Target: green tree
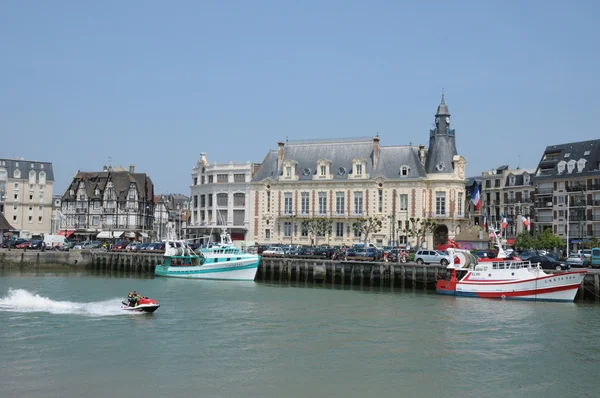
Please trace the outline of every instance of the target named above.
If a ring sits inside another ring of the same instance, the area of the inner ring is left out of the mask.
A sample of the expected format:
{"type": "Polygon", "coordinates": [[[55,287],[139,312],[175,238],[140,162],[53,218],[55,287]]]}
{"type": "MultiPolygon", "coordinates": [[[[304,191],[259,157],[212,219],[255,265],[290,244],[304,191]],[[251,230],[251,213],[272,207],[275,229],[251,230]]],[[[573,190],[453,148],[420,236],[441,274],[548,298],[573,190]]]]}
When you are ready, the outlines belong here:
{"type": "Polygon", "coordinates": [[[412,238],[417,238],[417,246],[421,248],[426,239],[428,234],[433,234],[438,225],[433,219],[429,218],[423,219],[412,217],[405,221],[405,228],[403,229],[403,233],[412,238]]]}
{"type": "Polygon", "coordinates": [[[311,218],[302,221],[301,226],[302,232],[310,235],[315,237],[315,240],[313,244],[317,245],[317,241],[319,236],[324,236],[331,233],[332,229],[332,221],[326,218],[311,218]]]}
{"type": "Polygon", "coordinates": [[[538,250],[559,248],[560,250],[566,246],[566,242],[558,236],[552,233],[550,229],[546,229],[542,231],[535,233],[532,240],[532,245],[534,249],[538,250]]]}
{"type": "Polygon", "coordinates": [[[524,232],[519,233],[516,238],[514,243],[514,247],[520,250],[524,250],[529,249],[533,247],[533,241],[532,237],[528,231],[524,231],[524,232]]]}
{"type": "Polygon", "coordinates": [[[380,231],[382,227],[382,222],[380,218],[374,217],[369,217],[365,218],[360,218],[352,224],[353,229],[356,234],[359,234],[364,237],[364,242],[366,248],[367,245],[368,238],[371,233],[376,233],[380,231]]]}

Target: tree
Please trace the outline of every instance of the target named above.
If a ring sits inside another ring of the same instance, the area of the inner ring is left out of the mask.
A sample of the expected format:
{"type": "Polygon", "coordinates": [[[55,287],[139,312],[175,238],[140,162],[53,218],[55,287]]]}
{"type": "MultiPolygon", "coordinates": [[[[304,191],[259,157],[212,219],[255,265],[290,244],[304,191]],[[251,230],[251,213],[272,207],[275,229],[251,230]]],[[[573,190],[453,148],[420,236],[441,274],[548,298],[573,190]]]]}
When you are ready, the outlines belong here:
{"type": "Polygon", "coordinates": [[[302,221],[301,226],[302,232],[310,235],[315,237],[315,245],[317,244],[317,240],[319,236],[324,236],[331,233],[332,229],[332,221],[326,218],[311,218],[302,221]]]}
{"type": "Polygon", "coordinates": [[[534,233],[532,245],[534,249],[538,250],[558,248],[561,249],[565,247],[566,243],[563,239],[556,235],[552,233],[550,229],[546,229],[542,231],[534,233]]]}
{"type": "Polygon", "coordinates": [[[417,246],[421,248],[426,238],[429,233],[433,234],[437,227],[437,223],[433,219],[429,218],[423,219],[412,217],[409,220],[405,221],[405,227],[403,231],[406,235],[412,238],[417,238],[417,246]]]}
{"type": "Polygon", "coordinates": [[[352,224],[354,232],[358,235],[364,236],[364,243],[366,248],[366,244],[367,246],[368,236],[372,233],[376,233],[380,231],[382,227],[382,222],[380,218],[374,217],[369,217],[367,218],[360,218],[352,224]]]}
{"type": "Polygon", "coordinates": [[[520,250],[525,250],[533,247],[533,241],[532,237],[528,231],[524,231],[524,232],[519,233],[516,238],[514,243],[514,247],[520,250]]]}

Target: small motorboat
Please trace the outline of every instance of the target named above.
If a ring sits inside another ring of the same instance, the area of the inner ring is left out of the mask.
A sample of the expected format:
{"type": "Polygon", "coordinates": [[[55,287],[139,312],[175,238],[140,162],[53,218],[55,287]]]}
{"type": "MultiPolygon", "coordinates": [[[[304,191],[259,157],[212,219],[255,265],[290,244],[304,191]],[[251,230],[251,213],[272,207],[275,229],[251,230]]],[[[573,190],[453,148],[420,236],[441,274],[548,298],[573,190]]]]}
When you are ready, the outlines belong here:
{"type": "Polygon", "coordinates": [[[157,310],[161,306],[156,300],[145,297],[141,297],[134,305],[130,305],[128,302],[124,301],[122,302],[123,306],[121,308],[122,310],[136,312],[146,312],[151,313],[157,310]]]}

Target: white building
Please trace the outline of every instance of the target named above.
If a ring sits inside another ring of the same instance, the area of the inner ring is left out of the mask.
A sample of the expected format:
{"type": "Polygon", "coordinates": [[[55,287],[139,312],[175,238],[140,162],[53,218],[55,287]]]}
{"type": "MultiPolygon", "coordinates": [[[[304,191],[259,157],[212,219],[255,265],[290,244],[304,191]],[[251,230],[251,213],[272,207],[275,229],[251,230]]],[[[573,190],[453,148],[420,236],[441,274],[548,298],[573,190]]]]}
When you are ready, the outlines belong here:
{"type": "Polygon", "coordinates": [[[201,157],[192,171],[191,200],[191,218],[187,228],[187,237],[192,238],[210,237],[210,241],[218,241],[222,228],[226,228],[231,235],[233,241],[238,241],[240,245],[245,245],[248,237],[248,231],[250,220],[249,186],[255,169],[260,166],[250,162],[239,164],[231,163],[210,165],[206,157],[206,153],[201,153],[201,157]]]}
{"type": "Polygon", "coordinates": [[[278,143],[278,149],[270,151],[252,180],[250,200],[252,215],[250,222],[251,240],[261,244],[275,243],[290,244],[321,244],[340,245],[360,242],[365,239],[354,231],[353,224],[362,218],[376,217],[384,224],[381,230],[369,236],[369,240],[377,245],[409,243],[413,246],[419,244],[430,248],[455,236],[469,222],[465,215],[465,159],[456,153],[455,130],[450,128],[450,115],[443,97],[435,116],[436,129],[430,130],[428,150],[423,146],[381,146],[379,137],[359,138],[340,140],[319,140],[278,143]],[[406,231],[406,221],[412,219],[420,226],[424,220],[434,221],[437,226],[432,233],[428,233],[425,242],[418,242],[413,233],[406,231]],[[325,218],[331,222],[331,232],[318,237],[308,233],[302,226],[302,221],[325,218]]]}
{"type": "Polygon", "coordinates": [[[54,179],[52,163],[26,160],[22,159],[0,159],[0,210],[13,228],[19,231],[22,236],[30,236],[51,233],[52,199],[54,179]]]}

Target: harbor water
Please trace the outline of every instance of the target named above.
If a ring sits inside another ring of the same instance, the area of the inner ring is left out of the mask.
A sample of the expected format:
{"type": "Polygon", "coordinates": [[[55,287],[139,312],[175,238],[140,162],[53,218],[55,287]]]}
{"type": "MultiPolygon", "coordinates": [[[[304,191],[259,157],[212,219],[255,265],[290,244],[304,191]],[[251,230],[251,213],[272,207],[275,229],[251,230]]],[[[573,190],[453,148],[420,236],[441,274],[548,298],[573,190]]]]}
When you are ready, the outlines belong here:
{"type": "Polygon", "coordinates": [[[49,272],[31,273],[7,272],[0,274],[0,395],[4,397],[258,397],[596,397],[600,388],[597,372],[600,367],[600,306],[588,303],[546,303],[485,300],[440,296],[422,291],[344,288],[328,286],[142,278],[74,272],[49,272]],[[162,306],[153,314],[133,314],[120,310],[120,302],[132,289],[157,300],[162,306]]]}

